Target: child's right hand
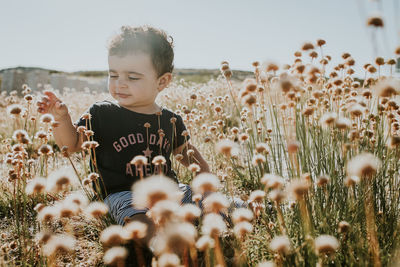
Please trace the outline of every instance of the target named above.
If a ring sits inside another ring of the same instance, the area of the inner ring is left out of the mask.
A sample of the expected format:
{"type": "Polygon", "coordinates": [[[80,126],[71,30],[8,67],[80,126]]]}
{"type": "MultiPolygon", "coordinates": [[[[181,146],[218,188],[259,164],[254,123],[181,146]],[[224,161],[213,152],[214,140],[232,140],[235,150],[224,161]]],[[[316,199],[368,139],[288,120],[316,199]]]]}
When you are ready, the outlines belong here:
{"type": "Polygon", "coordinates": [[[40,101],[37,102],[38,109],[38,112],[43,114],[45,113],[49,113],[53,115],[55,120],[58,121],[67,115],[68,115],[68,109],[66,105],[58,98],[57,99],[56,95],[51,91],[46,90],[42,92],[46,95],[42,97],[40,101]]]}

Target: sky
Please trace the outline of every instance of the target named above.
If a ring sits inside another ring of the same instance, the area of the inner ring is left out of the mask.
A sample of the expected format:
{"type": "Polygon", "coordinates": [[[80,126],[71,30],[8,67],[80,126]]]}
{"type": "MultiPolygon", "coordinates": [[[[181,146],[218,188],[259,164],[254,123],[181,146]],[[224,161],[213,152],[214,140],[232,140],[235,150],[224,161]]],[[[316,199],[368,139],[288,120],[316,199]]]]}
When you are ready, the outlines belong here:
{"type": "Polygon", "coordinates": [[[0,69],[19,66],[50,68],[63,71],[94,70],[107,70],[107,40],[123,25],[138,25],[147,24],[163,29],[174,38],[175,68],[220,68],[220,61],[227,60],[232,69],[252,70],[252,61],[272,61],[279,64],[292,63],[294,58],[293,54],[306,41],[315,42],[319,37],[327,41],[323,54],[329,54],[334,58],[333,63],[339,63],[342,52],[349,52],[356,61],[356,71],[360,71],[363,64],[372,61],[377,55],[392,59],[395,47],[400,44],[400,15],[399,0],[383,0],[379,1],[363,0],[205,0],[198,1],[188,0],[71,0],[0,0],[1,5],[0,24],[0,69]],[[367,17],[379,13],[385,21],[385,29],[376,31],[366,27],[367,17]],[[373,34],[376,41],[372,42],[373,34]]]}

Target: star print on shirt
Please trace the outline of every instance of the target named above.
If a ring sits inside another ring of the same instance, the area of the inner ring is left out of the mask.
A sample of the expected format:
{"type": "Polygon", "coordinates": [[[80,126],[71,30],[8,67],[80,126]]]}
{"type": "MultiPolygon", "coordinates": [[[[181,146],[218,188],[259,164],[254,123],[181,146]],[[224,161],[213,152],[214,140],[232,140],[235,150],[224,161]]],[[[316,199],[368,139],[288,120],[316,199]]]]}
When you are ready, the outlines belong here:
{"type": "Polygon", "coordinates": [[[144,156],[149,157],[151,157],[151,155],[153,151],[148,148],[150,147],[147,147],[146,150],[141,151],[144,153],[144,156]]]}

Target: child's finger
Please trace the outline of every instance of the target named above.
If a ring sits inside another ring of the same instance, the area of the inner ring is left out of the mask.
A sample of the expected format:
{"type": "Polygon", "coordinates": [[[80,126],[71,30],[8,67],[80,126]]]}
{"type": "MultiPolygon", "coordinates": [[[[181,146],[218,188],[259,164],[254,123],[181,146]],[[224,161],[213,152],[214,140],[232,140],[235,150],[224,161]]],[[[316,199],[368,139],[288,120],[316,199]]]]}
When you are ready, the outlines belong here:
{"type": "Polygon", "coordinates": [[[40,100],[41,101],[37,101],[43,103],[47,103],[51,100],[48,99],[50,98],[46,96],[42,96],[40,100]]]}
{"type": "Polygon", "coordinates": [[[37,108],[37,111],[40,113],[46,113],[46,108],[41,106],[37,108]]]}
{"type": "Polygon", "coordinates": [[[48,98],[51,102],[54,101],[59,100],[55,94],[54,93],[54,92],[47,90],[43,91],[43,92],[48,98]]]}

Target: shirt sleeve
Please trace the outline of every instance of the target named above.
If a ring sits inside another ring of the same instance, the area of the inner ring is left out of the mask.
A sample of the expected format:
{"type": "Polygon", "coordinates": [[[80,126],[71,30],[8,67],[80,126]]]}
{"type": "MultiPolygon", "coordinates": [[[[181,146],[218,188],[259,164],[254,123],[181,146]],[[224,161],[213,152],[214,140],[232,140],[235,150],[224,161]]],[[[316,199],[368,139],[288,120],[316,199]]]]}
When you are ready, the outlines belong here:
{"type": "Polygon", "coordinates": [[[174,149],[179,147],[187,142],[190,138],[190,136],[187,131],[186,127],[181,116],[176,114],[174,115],[176,118],[175,126],[176,132],[175,130],[176,135],[174,137],[174,149]],[[183,133],[187,133],[183,135],[182,136],[183,133]]]}

